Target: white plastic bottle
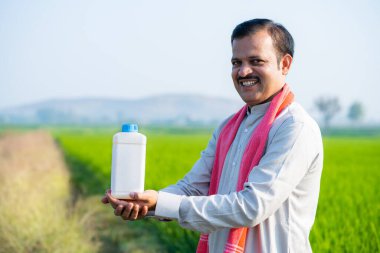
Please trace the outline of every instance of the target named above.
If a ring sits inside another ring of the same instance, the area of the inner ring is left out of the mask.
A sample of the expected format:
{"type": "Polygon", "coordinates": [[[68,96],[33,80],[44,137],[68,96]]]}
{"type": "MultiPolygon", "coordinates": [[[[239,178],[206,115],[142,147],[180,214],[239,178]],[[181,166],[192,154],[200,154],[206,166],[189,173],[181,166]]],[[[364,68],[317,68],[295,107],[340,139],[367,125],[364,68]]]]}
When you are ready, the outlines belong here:
{"type": "Polygon", "coordinates": [[[144,192],[145,167],[146,147],[146,136],[138,132],[138,126],[135,124],[123,124],[122,128],[122,132],[117,133],[113,136],[112,159],[111,191],[112,196],[119,199],[129,199],[131,192],[144,192]]]}

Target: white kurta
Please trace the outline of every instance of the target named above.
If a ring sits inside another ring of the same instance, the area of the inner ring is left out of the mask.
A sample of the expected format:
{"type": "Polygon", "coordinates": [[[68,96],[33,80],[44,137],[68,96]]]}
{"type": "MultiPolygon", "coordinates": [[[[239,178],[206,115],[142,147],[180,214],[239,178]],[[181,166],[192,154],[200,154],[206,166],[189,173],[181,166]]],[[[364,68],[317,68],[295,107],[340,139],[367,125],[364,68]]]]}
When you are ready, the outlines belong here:
{"type": "Polygon", "coordinates": [[[177,220],[182,227],[209,234],[209,249],[211,253],[222,253],[228,235],[229,229],[235,227],[249,227],[245,252],[312,252],[308,237],[315,218],[317,206],[323,161],[323,147],[319,127],[311,117],[295,102],[281,112],[274,122],[270,131],[265,152],[259,164],[253,168],[242,191],[236,193],[236,187],[241,160],[246,146],[252,133],[259,123],[269,106],[270,102],[252,107],[243,121],[229,150],[224,164],[217,195],[207,196],[211,172],[213,165],[217,140],[222,129],[231,117],[225,120],[215,131],[207,147],[202,153],[201,157],[186,176],[176,184],[168,187],[160,191],[155,213],[156,216],[177,220]]]}

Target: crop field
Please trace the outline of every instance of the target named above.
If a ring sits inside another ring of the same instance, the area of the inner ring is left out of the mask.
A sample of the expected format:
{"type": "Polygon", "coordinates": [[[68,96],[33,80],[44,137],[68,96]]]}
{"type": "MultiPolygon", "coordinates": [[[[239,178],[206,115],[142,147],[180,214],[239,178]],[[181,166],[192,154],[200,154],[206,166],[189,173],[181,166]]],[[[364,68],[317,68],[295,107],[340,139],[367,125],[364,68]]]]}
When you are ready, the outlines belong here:
{"type": "MultiPolygon", "coordinates": [[[[319,204],[315,223],[310,235],[313,252],[380,252],[379,232],[380,220],[380,195],[378,191],[378,185],[380,181],[380,137],[330,137],[324,139],[325,154],[324,167],[322,178],[319,204]]],[[[110,178],[112,135],[111,131],[69,132],[55,132],[56,138],[65,152],[67,161],[72,168],[72,180],[81,195],[86,196],[103,194],[105,189],[109,188],[110,178]]],[[[179,133],[175,134],[165,133],[160,134],[147,132],[148,141],[147,150],[146,181],[146,188],[159,189],[175,182],[183,176],[192,166],[208,143],[210,132],[192,134],[188,133],[179,133]]],[[[197,242],[198,234],[181,228],[173,222],[164,223],[153,220],[142,221],[119,223],[120,230],[138,230],[142,236],[155,234],[153,240],[162,247],[159,251],[164,252],[194,252],[197,242]]],[[[135,245],[136,238],[132,236],[119,238],[113,241],[122,252],[130,244],[135,245]]],[[[151,252],[158,251],[154,247],[151,252]]]]}

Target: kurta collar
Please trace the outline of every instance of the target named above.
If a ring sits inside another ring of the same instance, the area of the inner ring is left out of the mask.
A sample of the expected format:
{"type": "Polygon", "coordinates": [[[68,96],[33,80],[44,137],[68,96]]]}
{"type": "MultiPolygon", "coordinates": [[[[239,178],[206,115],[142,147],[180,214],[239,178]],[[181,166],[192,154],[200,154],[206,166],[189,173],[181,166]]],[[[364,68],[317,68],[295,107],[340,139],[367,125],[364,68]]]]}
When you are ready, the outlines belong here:
{"type": "Polygon", "coordinates": [[[261,104],[253,106],[250,107],[249,105],[247,108],[247,115],[254,114],[265,114],[265,113],[269,107],[271,101],[268,101],[268,102],[261,104]]]}

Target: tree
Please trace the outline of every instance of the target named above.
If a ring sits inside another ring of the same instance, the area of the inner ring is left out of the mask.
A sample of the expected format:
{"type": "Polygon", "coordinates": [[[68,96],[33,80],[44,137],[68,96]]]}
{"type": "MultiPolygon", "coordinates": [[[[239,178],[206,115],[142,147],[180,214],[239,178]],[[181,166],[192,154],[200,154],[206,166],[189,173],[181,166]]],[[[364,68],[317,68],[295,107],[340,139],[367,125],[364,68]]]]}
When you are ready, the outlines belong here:
{"type": "Polygon", "coordinates": [[[324,124],[324,127],[327,129],[329,126],[332,118],[339,112],[341,108],[339,100],[337,97],[319,97],[315,102],[315,104],[317,108],[322,115],[324,124]]]}
{"type": "Polygon", "coordinates": [[[347,115],[349,119],[353,122],[357,122],[361,120],[363,118],[364,114],[364,109],[361,103],[356,101],[357,102],[353,102],[349,108],[348,115],[347,115]]]}

